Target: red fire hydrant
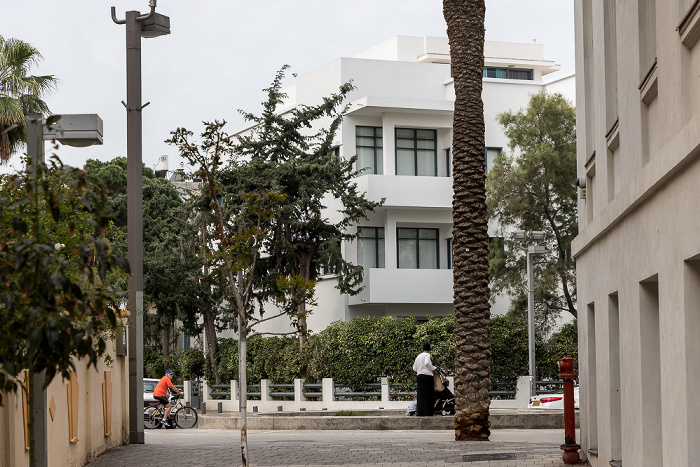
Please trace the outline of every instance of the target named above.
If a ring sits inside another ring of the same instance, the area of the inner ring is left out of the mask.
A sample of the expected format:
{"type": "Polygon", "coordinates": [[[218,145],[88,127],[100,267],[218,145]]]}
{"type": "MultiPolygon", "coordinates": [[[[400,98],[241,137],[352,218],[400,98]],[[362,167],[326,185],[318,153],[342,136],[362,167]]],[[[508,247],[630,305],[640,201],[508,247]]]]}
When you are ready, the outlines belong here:
{"type": "Polygon", "coordinates": [[[563,381],[564,395],[564,411],[565,433],[565,443],[560,447],[564,452],[562,457],[564,464],[577,464],[579,461],[579,453],[580,445],[576,444],[574,403],[573,386],[577,375],[574,371],[574,359],[570,357],[564,357],[558,364],[560,373],[559,376],[563,381]]]}

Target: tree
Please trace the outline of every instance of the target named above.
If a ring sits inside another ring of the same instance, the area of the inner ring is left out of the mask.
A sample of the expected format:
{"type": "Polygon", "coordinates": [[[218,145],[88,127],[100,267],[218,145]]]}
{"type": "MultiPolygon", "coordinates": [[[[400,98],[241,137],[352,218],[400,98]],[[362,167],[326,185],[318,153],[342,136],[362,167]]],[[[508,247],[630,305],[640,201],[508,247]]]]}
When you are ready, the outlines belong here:
{"type": "Polygon", "coordinates": [[[0,35],[0,163],[7,163],[11,155],[26,141],[27,133],[25,117],[27,113],[40,113],[47,114],[49,110],[47,105],[42,99],[45,94],[56,88],[57,82],[53,75],[39,76],[29,76],[31,69],[42,57],[38,50],[23,41],[11,38],[6,40],[0,35]]]}
{"type": "Polygon", "coordinates": [[[286,113],[279,112],[287,96],[281,92],[281,84],[287,65],[277,73],[271,86],[267,90],[268,96],[261,116],[243,112],[246,119],[256,124],[250,134],[239,136],[235,151],[237,158],[232,160],[222,178],[226,190],[235,198],[243,193],[269,190],[281,193],[286,197],[272,223],[269,244],[269,256],[260,260],[257,268],[258,299],[261,304],[269,300],[297,295],[298,299],[291,302],[297,308],[290,311],[299,332],[301,349],[308,331],[306,320],[312,291],[322,268],[333,271],[338,279],[337,287],[341,293],[356,294],[361,288],[363,268],[344,260],[341,251],[341,241],[355,240],[356,235],[348,230],[383,202],[370,202],[358,190],[354,178],[361,174],[354,169],[356,157],[344,159],[334,153],[333,142],[346,110],[341,104],[354,87],[349,83],[342,84],[338,92],[323,99],[322,103],[314,106],[299,106],[286,113]],[[273,279],[279,276],[294,280],[284,287],[273,279]],[[327,204],[331,204],[339,215],[329,215],[327,204]]]}
{"type": "MultiPolygon", "coordinates": [[[[508,139],[511,153],[499,157],[487,176],[487,203],[490,217],[497,219],[501,230],[521,229],[527,232],[544,231],[548,254],[538,255],[535,271],[535,299],[538,306],[536,312],[539,330],[549,331],[555,318],[565,309],[576,318],[575,291],[575,272],[570,243],[578,233],[576,188],[573,183],[576,177],[576,153],[575,110],[561,94],[548,94],[543,91],[532,96],[527,109],[498,115],[508,139]]],[[[506,293],[514,297],[511,313],[523,319],[526,300],[526,254],[508,236],[504,234],[505,249],[492,249],[493,257],[490,266],[493,288],[496,293],[506,293]]]]}
{"type": "MultiPolygon", "coordinates": [[[[113,286],[126,278],[118,272],[128,272],[127,261],[106,238],[109,222],[102,209],[105,203],[103,191],[86,181],[83,171],[63,167],[57,158],[48,166],[42,162],[36,166],[36,178],[29,171],[0,177],[0,351],[0,390],[14,390],[22,379],[33,385],[38,384],[34,375],[45,375],[42,382],[44,389],[59,372],[65,380],[75,368],[74,358],[88,357],[88,365],[94,365],[106,347],[106,342],[117,327],[119,315],[117,301],[121,296],[113,286]],[[25,379],[20,376],[24,369],[29,373],[25,379]]],[[[34,408],[34,390],[29,390],[30,414],[34,408]]],[[[29,448],[34,452],[36,439],[32,435],[29,448]]]]}
{"type": "MultiPolygon", "coordinates": [[[[241,202],[232,202],[225,212],[222,208],[220,183],[217,178],[223,159],[232,156],[232,140],[223,130],[224,122],[205,123],[205,130],[202,134],[202,141],[199,145],[189,142],[194,133],[183,128],[171,132],[172,138],[166,142],[178,146],[181,156],[185,158],[194,166],[199,166],[198,170],[203,182],[204,199],[208,201],[208,208],[213,221],[214,240],[206,243],[209,273],[214,285],[222,291],[222,296],[236,311],[239,340],[239,367],[241,434],[242,466],[248,466],[247,431],[246,415],[247,409],[246,343],[253,326],[262,320],[250,324],[254,293],[256,265],[264,251],[264,242],[268,234],[269,220],[276,214],[274,207],[285,198],[280,193],[268,191],[243,194],[241,202]]],[[[282,312],[265,320],[286,315],[289,308],[285,303],[282,312]]],[[[285,279],[278,276],[276,280],[285,279]]]]}
{"type": "Polygon", "coordinates": [[[455,440],[488,440],[490,433],[489,411],[490,399],[490,363],[491,353],[489,339],[490,314],[488,276],[488,229],[485,198],[485,128],[481,95],[483,67],[485,0],[443,0],[443,11],[447,26],[456,99],[454,107],[453,138],[453,228],[455,335],[456,354],[455,363],[455,393],[456,399],[455,440]]]}

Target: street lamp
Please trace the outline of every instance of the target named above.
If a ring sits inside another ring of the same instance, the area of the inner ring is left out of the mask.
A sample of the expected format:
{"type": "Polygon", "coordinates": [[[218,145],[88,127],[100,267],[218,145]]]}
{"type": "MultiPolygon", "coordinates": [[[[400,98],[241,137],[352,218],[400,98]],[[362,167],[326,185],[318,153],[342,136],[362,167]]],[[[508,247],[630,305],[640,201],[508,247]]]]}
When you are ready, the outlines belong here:
{"type": "Polygon", "coordinates": [[[143,444],[144,440],[142,383],[143,377],[143,225],[142,202],[142,111],[149,103],[142,104],[141,81],[141,39],[170,34],[170,24],[169,17],[155,13],[156,0],[149,0],[150,12],[144,15],[137,11],[127,11],[125,20],[117,20],[115,12],[115,7],[111,7],[111,18],[117,24],[126,24],[126,53],[127,101],[122,103],[127,111],[127,207],[128,259],[132,273],[129,280],[128,310],[130,316],[128,338],[129,383],[129,424],[131,444],[143,444]]]}
{"type": "MultiPolygon", "coordinates": [[[[527,278],[528,300],[528,354],[530,385],[530,396],[536,396],[536,370],[535,347],[534,292],[533,256],[536,254],[542,254],[546,251],[545,246],[540,243],[544,241],[545,234],[541,231],[531,231],[529,238],[537,243],[528,246],[527,251],[527,278]]],[[[517,230],[512,233],[512,239],[517,242],[524,242],[528,240],[528,236],[525,231],[517,230]]]]}
{"type": "MultiPolygon", "coordinates": [[[[97,114],[72,114],[49,117],[49,121],[57,121],[45,129],[43,115],[39,113],[26,114],[27,138],[27,155],[31,162],[30,170],[36,177],[38,165],[44,162],[44,141],[55,140],[65,145],[80,147],[103,144],[102,136],[103,122],[97,114]]],[[[35,441],[33,465],[37,467],[47,467],[47,428],[46,405],[47,393],[44,387],[45,377],[45,371],[33,374],[31,385],[34,401],[34,409],[31,415],[31,436],[35,441]]]]}

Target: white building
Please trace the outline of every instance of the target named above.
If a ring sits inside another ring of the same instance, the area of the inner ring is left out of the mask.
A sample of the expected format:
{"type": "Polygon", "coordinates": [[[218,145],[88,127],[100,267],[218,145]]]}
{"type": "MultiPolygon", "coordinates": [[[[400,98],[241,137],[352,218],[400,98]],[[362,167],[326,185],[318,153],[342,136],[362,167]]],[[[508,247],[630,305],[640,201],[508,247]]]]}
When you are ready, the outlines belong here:
{"type": "MultiPolygon", "coordinates": [[[[359,155],[358,163],[367,173],[357,179],[359,190],[372,200],[386,199],[384,205],[371,214],[369,220],[361,223],[360,240],[342,245],[346,259],[365,266],[364,290],[356,296],[341,295],[334,286],[336,282],[332,275],[324,276],[317,286],[318,305],[308,321],[310,330],[318,332],[332,322],[366,316],[415,317],[422,320],[431,315],[447,316],[454,313],[451,260],[452,214],[451,142],[455,94],[450,64],[449,46],[446,38],[397,36],[352,58],[340,58],[312,72],[298,76],[294,85],[284,91],[290,96],[286,105],[316,104],[351,79],[356,88],[347,99],[350,109],[336,138],[340,156],[359,155]]],[[[559,66],[544,59],[543,46],[538,44],[487,42],[485,46],[485,64],[483,93],[486,127],[487,165],[508,143],[496,119],[498,113],[527,107],[531,95],[548,86],[556,87],[555,91],[573,97],[575,84],[572,75],[545,85],[542,77],[558,70],[559,66]]],[[[270,321],[265,331],[289,331],[288,321],[270,321]]],[[[498,314],[507,311],[507,300],[498,300],[491,311],[498,314]]]]}
{"type": "Polygon", "coordinates": [[[697,206],[700,199],[700,38],[700,6],[696,0],[584,1],[575,2],[577,91],[578,173],[586,188],[579,193],[579,234],[573,244],[578,276],[581,431],[582,451],[591,466],[621,465],[647,467],[683,467],[700,465],[700,405],[693,398],[700,386],[700,213],[697,206]]]}

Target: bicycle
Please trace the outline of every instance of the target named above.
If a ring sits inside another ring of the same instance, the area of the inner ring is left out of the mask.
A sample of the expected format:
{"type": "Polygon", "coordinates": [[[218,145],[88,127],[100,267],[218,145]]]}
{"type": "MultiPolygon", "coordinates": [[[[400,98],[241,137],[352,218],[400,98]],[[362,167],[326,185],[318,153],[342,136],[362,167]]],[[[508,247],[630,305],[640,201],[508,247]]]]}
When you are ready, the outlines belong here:
{"type": "MultiPolygon", "coordinates": [[[[171,394],[168,401],[171,403],[172,409],[168,417],[171,427],[176,426],[183,429],[188,429],[192,428],[197,424],[198,416],[196,409],[183,405],[178,394],[171,394]]],[[[153,406],[147,407],[144,411],[144,427],[150,429],[159,428],[163,426],[162,421],[166,409],[162,403],[158,403],[157,406],[153,406]]]]}

